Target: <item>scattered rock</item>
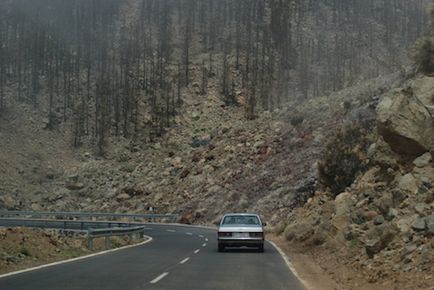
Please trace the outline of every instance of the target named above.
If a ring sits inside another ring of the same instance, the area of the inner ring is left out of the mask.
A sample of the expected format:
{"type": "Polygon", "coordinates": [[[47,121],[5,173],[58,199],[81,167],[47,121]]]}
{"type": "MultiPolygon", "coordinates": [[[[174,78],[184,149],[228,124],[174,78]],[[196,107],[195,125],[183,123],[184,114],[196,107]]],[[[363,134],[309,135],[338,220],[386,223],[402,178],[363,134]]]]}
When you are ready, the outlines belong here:
{"type": "Polygon", "coordinates": [[[417,182],[413,175],[410,173],[409,173],[399,178],[398,183],[398,187],[402,190],[406,191],[413,194],[416,193],[417,189],[418,189],[417,182]]]}
{"type": "Polygon", "coordinates": [[[3,195],[5,196],[0,196],[0,206],[6,208],[4,209],[11,210],[16,209],[16,207],[18,204],[17,202],[12,196],[8,195],[3,195]]]}
{"type": "Polygon", "coordinates": [[[432,160],[432,158],[431,153],[428,152],[424,154],[417,158],[413,161],[413,164],[418,167],[424,167],[428,165],[432,160]]]}
{"type": "Polygon", "coordinates": [[[433,235],[434,235],[434,215],[429,215],[431,216],[428,216],[425,220],[428,233],[428,234],[433,235]]]}
{"type": "Polygon", "coordinates": [[[423,203],[417,203],[414,207],[415,210],[418,214],[423,215],[425,211],[428,207],[427,204],[423,203]]]}
{"type": "Polygon", "coordinates": [[[385,222],[385,218],[381,215],[377,216],[374,220],[374,225],[380,225],[384,223],[385,222]]]}
{"type": "Polygon", "coordinates": [[[398,228],[402,233],[406,233],[409,232],[415,222],[417,218],[417,215],[413,215],[415,216],[406,216],[399,219],[395,223],[398,228]]]}
{"type": "Polygon", "coordinates": [[[413,221],[412,228],[417,231],[424,231],[425,229],[425,220],[421,218],[417,218],[414,222],[413,221]]]}
{"type": "Polygon", "coordinates": [[[131,197],[130,195],[124,192],[122,193],[117,196],[116,195],[116,200],[120,202],[123,201],[129,200],[131,197]]]}

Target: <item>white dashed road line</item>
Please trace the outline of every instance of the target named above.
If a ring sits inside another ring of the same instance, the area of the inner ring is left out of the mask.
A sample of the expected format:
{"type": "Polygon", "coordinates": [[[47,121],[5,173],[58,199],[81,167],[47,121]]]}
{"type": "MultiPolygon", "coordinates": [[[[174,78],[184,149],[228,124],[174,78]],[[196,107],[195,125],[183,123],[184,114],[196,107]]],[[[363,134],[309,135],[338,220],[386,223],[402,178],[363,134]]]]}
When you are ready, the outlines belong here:
{"type": "Polygon", "coordinates": [[[172,233],[177,231],[170,229],[166,230],[169,232],[173,232],[172,233]]]}
{"type": "Polygon", "coordinates": [[[205,241],[208,241],[208,238],[205,238],[205,241]]]}
{"type": "Polygon", "coordinates": [[[151,284],[155,284],[157,283],[169,274],[169,272],[165,272],[163,273],[151,281],[150,282],[151,284]]]}
{"type": "Polygon", "coordinates": [[[187,262],[190,258],[188,257],[186,258],[181,261],[180,260],[180,264],[183,264],[187,262]]]}
{"type": "Polygon", "coordinates": [[[203,246],[201,247],[205,247],[207,244],[205,243],[201,245],[203,246]]]}
{"type": "Polygon", "coordinates": [[[190,235],[194,235],[192,233],[188,232],[185,234],[192,236],[190,235]]]}
{"type": "Polygon", "coordinates": [[[204,236],[203,235],[199,235],[200,238],[204,238],[204,236]]]}
{"type": "Polygon", "coordinates": [[[200,249],[198,249],[194,251],[194,255],[195,254],[199,253],[200,249]]]}

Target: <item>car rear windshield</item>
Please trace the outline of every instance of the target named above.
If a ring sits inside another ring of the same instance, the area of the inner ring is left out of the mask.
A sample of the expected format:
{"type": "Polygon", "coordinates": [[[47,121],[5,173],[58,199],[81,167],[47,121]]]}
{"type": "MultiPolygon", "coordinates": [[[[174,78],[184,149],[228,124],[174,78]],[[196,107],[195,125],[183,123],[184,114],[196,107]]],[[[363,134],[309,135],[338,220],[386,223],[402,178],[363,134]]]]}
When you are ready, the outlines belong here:
{"type": "Polygon", "coordinates": [[[260,222],[257,216],[237,216],[233,215],[235,216],[225,216],[222,222],[222,225],[228,226],[231,225],[252,225],[252,226],[256,225],[260,225],[260,222]]]}

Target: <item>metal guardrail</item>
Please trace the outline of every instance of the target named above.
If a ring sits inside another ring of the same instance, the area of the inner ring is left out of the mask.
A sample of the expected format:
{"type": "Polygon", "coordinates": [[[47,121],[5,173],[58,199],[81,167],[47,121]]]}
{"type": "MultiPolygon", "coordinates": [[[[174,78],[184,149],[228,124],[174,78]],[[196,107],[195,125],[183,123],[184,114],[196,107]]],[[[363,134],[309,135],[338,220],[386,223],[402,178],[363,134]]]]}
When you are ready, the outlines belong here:
{"type": "Polygon", "coordinates": [[[0,226],[7,227],[26,227],[52,229],[87,233],[87,242],[89,250],[93,251],[93,242],[94,238],[105,237],[105,245],[107,249],[110,247],[110,236],[117,236],[128,235],[131,241],[137,234],[143,239],[145,227],[143,222],[134,222],[138,219],[154,222],[158,219],[165,221],[175,222],[179,216],[174,214],[135,214],[113,213],[66,212],[44,212],[22,211],[0,211],[0,226]],[[133,222],[115,221],[115,219],[127,218],[134,221],[133,222]],[[105,218],[110,220],[101,221],[92,220],[99,218],[105,218]],[[80,218],[86,218],[91,220],[75,220],[80,218]]]}
{"type": "Polygon", "coordinates": [[[87,243],[89,251],[93,251],[93,239],[103,237],[105,238],[105,245],[106,249],[110,248],[110,236],[119,236],[128,235],[131,241],[138,235],[143,238],[145,229],[144,224],[125,222],[106,221],[60,220],[46,219],[24,218],[4,218],[0,218],[0,226],[5,227],[25,227],[49,229],[62,230],[62,231],[83,233],[87,234],[87,243]]]}
{"type": "Polygon", "coordinates": [[[2,210],[4,211],[0,211],[0,217],[14,217],[19,216],[23,217],[44,218],[51,217],[59,219],[60,218],[81,218],[85,217],[90,219],[95,218],[106,218],[112,220],[123,218],[126,218],[134,220],[138,219],[142,219],[154,222],[157,220],[165,220],[170,222],[174,222],[178,220],[178,215],[174,214],[139,214],[117,213],[103,213],[99,212],[95,213],[85,212],[44,212],[22,211],[6,211],[2,210]]]}
{"type": "Polygon", "coordinates": [[[142,224],[138,223],[111,221],[95,221],[73,220],[46,219],[26,218],[6,218],[2,217],[4,218],[0,218],[0,226],[7,227],[27,227],[36,228],[55,229],[69,231],[86,232],[90,228],[95,229],[104,228],[102,229],[111,228],[128,228],[132,226],[137,226],[142,224]]]}
{"type": "Polygon", "coordinates": [[[108,249],[110,248],[110,237],[115,236],[119,236],[128,235],[130,242],[136,237],[139,236],[142,240],[144,236],[145,227],[139,226],[140,227],[117,228],[95,229],[89,228],[87,234],[87,243],[89,251],[93,251],[93,239],[98,238],[105,237],[105,248],[108,249]]]}

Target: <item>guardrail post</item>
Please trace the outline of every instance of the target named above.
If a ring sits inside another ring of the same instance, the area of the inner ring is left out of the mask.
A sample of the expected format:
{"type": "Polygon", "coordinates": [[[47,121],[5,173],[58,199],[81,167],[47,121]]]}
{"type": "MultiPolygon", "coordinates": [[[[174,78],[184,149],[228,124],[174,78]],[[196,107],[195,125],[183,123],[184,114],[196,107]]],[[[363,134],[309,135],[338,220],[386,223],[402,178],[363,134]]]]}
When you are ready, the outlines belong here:
{"type": "Polygon", "coordinates": [[[88,229],[87,238],[88,250],[92,252],[93,250],[93,239],[91,233],[91,229],[88,229]]]}
{"type": "Polygon", "coordinates": [[[107,251],[110,247],[111,249],[111,241],[109,236],[108,236],[106,237],[105,238],[105,247],[107,251]]]}

